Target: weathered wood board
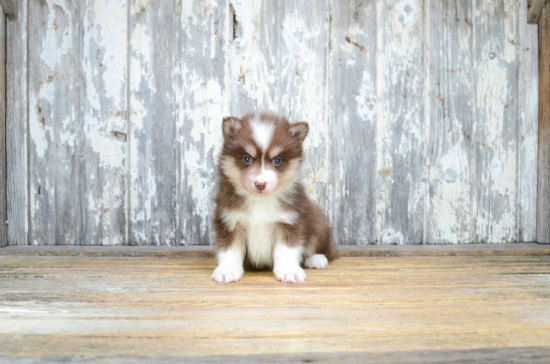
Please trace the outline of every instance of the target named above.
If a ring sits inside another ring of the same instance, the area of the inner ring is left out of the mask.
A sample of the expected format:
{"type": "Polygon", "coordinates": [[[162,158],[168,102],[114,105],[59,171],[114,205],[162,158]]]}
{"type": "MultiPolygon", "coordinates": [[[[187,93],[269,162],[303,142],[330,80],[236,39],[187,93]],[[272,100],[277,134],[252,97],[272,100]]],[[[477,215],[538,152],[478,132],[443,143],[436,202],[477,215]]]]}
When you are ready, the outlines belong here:
{"type": "Polygon", "coordinates": [[[539,93],[540,101],[539,128],[539,134],[538,143],[539,147],[538,166],[539,171],[538,180],[537,227],[536,235],[539,242],[544,243],[550,243],[550,7],[548,4],[544,9],[539,24],[539,45],[540,55],[539,60],[540,64],[539,68],[540,72],[540,89],[539,93]]]}
{"type": "Polygon", "coordinates": [[[226,5],[223,1],[200,2],[183,2],[147,1],[133,4],[130,13],[130,131],[129,135],[130,155],[129,244],[137,245],[208,244],[213,241],[210,213],[213,209],[214,179],[215,162],[221,138],[221,122],[224,115],[225,43],[226,5]]]}
{"type": "MultiPolygon", "coordinates": [[[[28,36],[29,61],[32,66],[28,68],[29,130],[30,218],[31,226],[29,240],[32,244],[54,245],[59,244],[77,244],[80,238],[82,210],[80,194],[80,156],[83,145],[79,137],[83,131],[78,117],[79,109],[79,28],[79,11],[69,2],[40,2],[30,1],[27,14],[28,28],[33,30],[28,36]]],[[[90,216],[93,211],[86,211],[90,216]]]]}
{"type": "Polygon", "coordinates": [[[527,0],[528,6],[528,11],[527,15],[528,23],[533,24],[538,24],[539,21],[542,14],[542,10],[543,10],[546,4],[546,0],[527,0]]]}
{"type": "Polygon", "coordinates": [[[180,34],[180,21],[181,10],[175,1],[144,1],[131,3],[129,35],[130,69],[129,103],[130,119],[128,140],[130,153],[129,194],[129,243],[146,245],[151,244],[158,245],[176,241],[176,180],[177,176],[176,139],[176,118],[180,110],[181,94],[176,91],[181,85],[180,71],[176,68],[181,57],[180,34]]]}
{"type": "Polygon", "coordinates": [[[307,140],[305,182],[309,194],[327,212],[338,244],[497,243],[536,240],[538,103],[537,26],[527,25],[527,1],[403,0],[382,2],[372,0],[283,2],[242,0],[136,1],[81,0],[76,4],[60,0],[45,0],[21,5],[18,20],[8,20],[8,44],[17,63],[8,64],[12,81],[8,96],[8,172],[17,164],[16,174],[8,178],[9,244],[158,245],[210,245],[215,240],[211,226],[216,175],[214,166],[221,143],[221,117],[261,109],[282,113],[294,121],[305,120],[311,124],[307,140]]]}
{"type": "Polygon", "coordinates": [[[6,24],[6,31],[7,37],[6,52],[8,56],[6,62],[6,87],[7,91],[6,112],[7,191],[8,239],[9,245],[26,245],[30,242],[28,238],[29,226],[29,206],[28,201],[29,175],[27,146],[31,137],[28,130],[27,104],[27,87],[28,83],[27,74],[27,0],[18,0],[18,16],[16,20],[9,20],[6,24]]]}
{"type": "Polygon", "coordinates": [[[29,240],[30,244],[61,245],[87,244],[96,245],[124,244],[125,240],[126,224],[125,152],[126,148],[126,79],[127,11],[125,2],[82,1],[76,5],[72,1],[30,2],[27,19],[33,31],[28,40],[29,54],[29,117],[30,233],[29,240]]]}
{"type": "Polygon", "coordinates": [[[74,244],[97,245],[119,245],[127,242],[127,166],[129,161],[127,147],[128,109],[128,28],[128,13],[127,2],[103,0],[80,0],[82,41],[80,46],[81,74],[79,93],[80,108],[78,117],[81,129],[78,142],[81,146],[79,178],[82,209],[81,214],[81,236],[74,244]]]}
{"type": "Polygon", "coordinates": [[[5,16],[11,17],[12,19],[16,19],[18,14],[18,0],[0,0],[0,7],[2,7],[2,11],[4,15],[3,21],[5,21],[5,16]]]}
{"type": "Polygon", "coordinates": [[[363,360],[374,355],[396,354],[395,363],[432,363],[451,362],[528,363],[547,363],[550,343],[550,256],[472,256],[341,258],[331,263],[327,270],[307,270],[308,280],[302,285],[282,284],[276,281],[270,271],[246,272],[242,282],[224,285],[211,282],[210,275],[215,266],[215,258],[44,256],[0,255],[2,294],[0,298],[0,361],[20,363],[51,362],[103,363],[134,362],[176,363],[181,361],[223,363],[239,361],[241,355],[263,355],[264,360],[249,358],[245,363],[270,362],[284,354],[289,363],[298,355],[303,363],[328,355],[332,360],[318,362],[339,362],[344,355],[358,355],[354,362],[395,362],[391,360],[363,360]],[[483,352],[495,355],[485,362],[483,352]]]}
{"type": "Polygon", "coordinates": [[[427,45],[428,51],[428,66],[427,115],[429,115],[429,125],[426,131],[426,156],[429,202],[426,225],[426,243],[449,243],[472,242],[472,195],[475,189],[472,183],[473,140],[474,106],[474,70],[472,66],[473,58],[473,5],[471,1],[444,2],[433,0],[429,2],[427,14],[430,31],[427,45]]]}
{"type": "Polygon", "coordinates": [[[474,21],[476,25],[474,38],[473,63],[475,97],[474,101],[473,150],[474,163],[472,184],[474,188],[474,195],[472,200],[475,216],[472,233],[475,241],[484,242],[500,241],[507,242],[517,241],[519,237],[516,223],[517,215],[518,132],[517,91],[519,60],[517,54],[519,11],[520,2],[504,1],[502,6],[488,6],[487,2],[477,1],[474,21]]]}
{"type": "Polygon", "coordinates": [[[538,168],[538,123],[533,123],[533,119],[539,114],[539,59],[538,32],[534,26],[526,25],[522,22],[525,12],[525,8],[520,6],[519,27],[519,38],[523,42],[518,44],[519,56],[518,105],[518,125],[519,129],[518,140],[519,144],[518,157],[518,195],[519,213],[518,217],[519,237],[520,242],[530,242],[539,241],[536,236],[537,226],[537,216],[538,194],[537,190],[538,168]]]}
{"type": "Polygon", "coordinates": [[[6,185],[7,180],[6,171],[6,86],[6,38],[5,17],[2,5],[0,5],[0,247],[6,246],[8,242],[7,237],[8,236],[6,223],[7,219],[7,198],[6,194],[7,190],[6,185]]]}
{"type": "Polygon", "coordinates": [[[427,31],[425,24],[426,13],[423,0],[397,1],[388,6],[383,2],[376,2],[376,18],[377,30],[376,53],[377,61],[376,68],[377,120],[376,127],[377,173],[377,186],[376,205],[368,208],[375,208],[377,221],[377,242],[384,244],[417,244],[423,242],[425,212],[427,197],[424,164],[425,154],[424,150],[426,141],[423,134],[426,128],[425,122],[426,66],[425,42],[427,31]]]}
{"type": "Polygon", "coordinates": [[[177,228],[176,235],[178,244],[187,245],[211,245],[214,241],[211,213],[214,209],[214,204],[217,156],[221,148],[222,133],[221,128],[222,118],[229,114],[228,100],[231,94],[229,90],[227,66],[229,61],[227,57],[229,42],[232,38],[232,29],[229,25],[231,13],[228,2],[219,0],[205,2],[195,1],[183,4],[180,28],[184,30],[181,36],[181,51],[178,66],[181,76],[181,85],[178,90],[177,99],[180,108],[176,122],[177,138],[176,148],[177,162],[177,228]]]}
{"type": "Polygon", "coordinates": [[[328,88],[331,99],[329,111],[331,120],[332,145],[331,152],[331,177],[329,181],[329,198],[331,203],[327,204],[329,216],[333,224],[333,232],[335,241],[351,244],[366,244],[378,242],[376,205],[377,197],[377,180],[387,177],[377,169],[377,149],[376,70],[377,65],[376,52],[376,2],[360,1],[334,1],[332,5],[330,72],[328,88]],[[361,171],[363,177],[357,181],[357,171],[361,171]]]}

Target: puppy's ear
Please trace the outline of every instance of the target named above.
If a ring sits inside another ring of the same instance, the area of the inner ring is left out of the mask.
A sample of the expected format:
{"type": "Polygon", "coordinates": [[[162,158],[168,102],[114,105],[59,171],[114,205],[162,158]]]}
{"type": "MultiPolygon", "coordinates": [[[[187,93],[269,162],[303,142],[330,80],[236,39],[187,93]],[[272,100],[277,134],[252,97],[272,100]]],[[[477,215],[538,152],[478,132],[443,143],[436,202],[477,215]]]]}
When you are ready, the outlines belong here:
{"type": "Polygon", "coordinates": [[[226,138],[231,135],[235,134],[241,127],[242,123],[241,119],[234,117],[224,117],[223,120],[223,134],[224,138],[226,138]]]}
{"type": "Polygon", "coordinates": [[[305,139],[308,133],[309,128],[307,122],[295,122],[297,123],[290,124],[290,129],[293,136],[297,137],[300,141],[302,144],[305,139]]]}

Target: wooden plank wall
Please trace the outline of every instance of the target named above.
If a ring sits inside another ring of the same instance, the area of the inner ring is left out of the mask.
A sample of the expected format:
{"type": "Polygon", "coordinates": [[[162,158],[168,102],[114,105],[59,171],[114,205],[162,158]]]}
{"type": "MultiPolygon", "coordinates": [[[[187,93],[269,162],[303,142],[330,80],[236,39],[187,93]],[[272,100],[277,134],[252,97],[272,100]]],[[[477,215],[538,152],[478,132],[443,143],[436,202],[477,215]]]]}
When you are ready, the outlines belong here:
{"type": "Polygon", "coordinates": [[[59,244],[123,244],[126,240],[126,119],[127,15],[126,2],[112,2],[101,0],[82,1],[30,2],[27,19],[32,32],[28,37],[29,57],[28,77],[29,123],[30,242],[34,244],[54,245],[59,244]]]}
{"type": "Polygon", "coordinates": [[[309,193],[327,213],[334,228],[334,239],[341,244],[496,243],[536,240],[538,97],[537,26],[527,25],[527,3],[522,0],[483,1],[479,0],[311,1],[196,0],[167,2],[156,0],[134,2],[95,0],[49,0],[40,2],[19,2],[19,19],[8,23],[8,43],[13,55],[8,82],[8,150],[9,166],[18,167],[8,184],[10,244],[161,245],[212,245],[214,237],[211,225],[215,187],[215,161],[220,148],[222,117],[260,108],[282,113],[295,121],[309,121],[305,181],[309,193]]]}
{"type": "MultiPolygon", "coordinates": [[[[538,157],[537,141],[538,131],[538,123],[532,123],[532,117],[539,114],[539,57],[538,36],[533,25],[519,26],[519,38],[525,40],[522,47],[525,51],[519,53],[520,57],[519,92],[518,91],[519,145],[518,175],[519,211],[518,220],[520,240],[525,242],[538,241],[536,233],[537,229],[537,206],[539,202],[537,189],[538,157]],[[532,178],[526,178],[522,176],[532,176],[532,178]]],[[[520,7],[520,22],[523,17],[524,7],[520,7]]],[[[529,23],[529,10],[527,16],[529,23]]]]}
{"type": "Polygon", "coordinates": [[[539,55],[540,67],[539,66],[541,83],[539,92],[540,102],[539,127],[539,164],[538,191],[539,197],[537,215],[537,241],[544,243],[550,243],[550,5],[547,4],[543,11],[539,21],[539,43],[540,51],[539,55]]]}
{"type": "Polygon", "coordinates": [[[4,247],[8,244],[7,237],[7,210],[6,167],[6,111],[6,28],[5,30],[6,21],[3,7],[0,3],[0,247],[4,247]]]}
{"type": "Polygon", "coordinates": [[[29,192],[29,182],[28,155],[27,148],[30,137],[28,129],[27,74],[27,6],[28,0],[21,0],[17,1],[18,9],[17,19],[7,21],[6,26],[7,41],[6,48],[7,58],[6,63],[6,87],[7,91],[6,114],[7,188],[8,240],[9,245],[25,245],[29,243],[28,239],[30,207],[28,200],[29,192]]]}

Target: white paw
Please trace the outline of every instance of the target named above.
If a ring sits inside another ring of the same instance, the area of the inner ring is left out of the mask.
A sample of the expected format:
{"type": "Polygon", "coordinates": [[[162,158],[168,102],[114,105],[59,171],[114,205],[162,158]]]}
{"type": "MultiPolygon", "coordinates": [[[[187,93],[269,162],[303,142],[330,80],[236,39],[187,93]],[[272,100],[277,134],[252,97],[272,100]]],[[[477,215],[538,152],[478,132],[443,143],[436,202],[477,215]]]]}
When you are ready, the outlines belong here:
{"type": "Polygon", "coordinates": [[[328,265],[328,260],[324,254],[315,254],[305,260],[304,265],[306,268],[313,269],[325,269],[328,265]]]}
{"type": "Polygon", "coordinates": [[[243,276],[244,272],[242,268],[234,268],[228,267],[218,266],[214,271],[211,277],[212,280],[221,283],[226,283],[237,282],[241,280],[243,276]]]}
{"type": "Polygon", "coordinates": [[[297,266],[289,266],[285,267],[277,267],[273,270],[276,279],[284,283],[303,283],[307,277],[306,273],[301,267],[297,266]]]}

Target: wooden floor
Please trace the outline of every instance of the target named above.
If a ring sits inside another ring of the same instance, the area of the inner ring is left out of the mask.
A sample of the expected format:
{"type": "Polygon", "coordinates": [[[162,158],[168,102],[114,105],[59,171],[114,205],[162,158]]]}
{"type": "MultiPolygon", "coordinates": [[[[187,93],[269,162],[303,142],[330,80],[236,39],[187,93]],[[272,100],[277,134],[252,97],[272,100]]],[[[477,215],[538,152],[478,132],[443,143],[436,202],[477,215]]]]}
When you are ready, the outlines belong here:
{"type": "Polygon", "coordinates": [[[246,272],[242,283],[222,285],[211,282],[210,275],[215,266],[214,258],[195,256],[95,256],[0,254],[0,362],[94,362],[99,359],[110,362],[180,362],[180,358],[199,363],[238,362],[429,362],[547,362],[550,354],[550,255],[370,257],[343,257],[333,262],[327,270],[307,270],[308,278],[304,285],[281,284],[275,281],[270,272],[246,272]]]}

